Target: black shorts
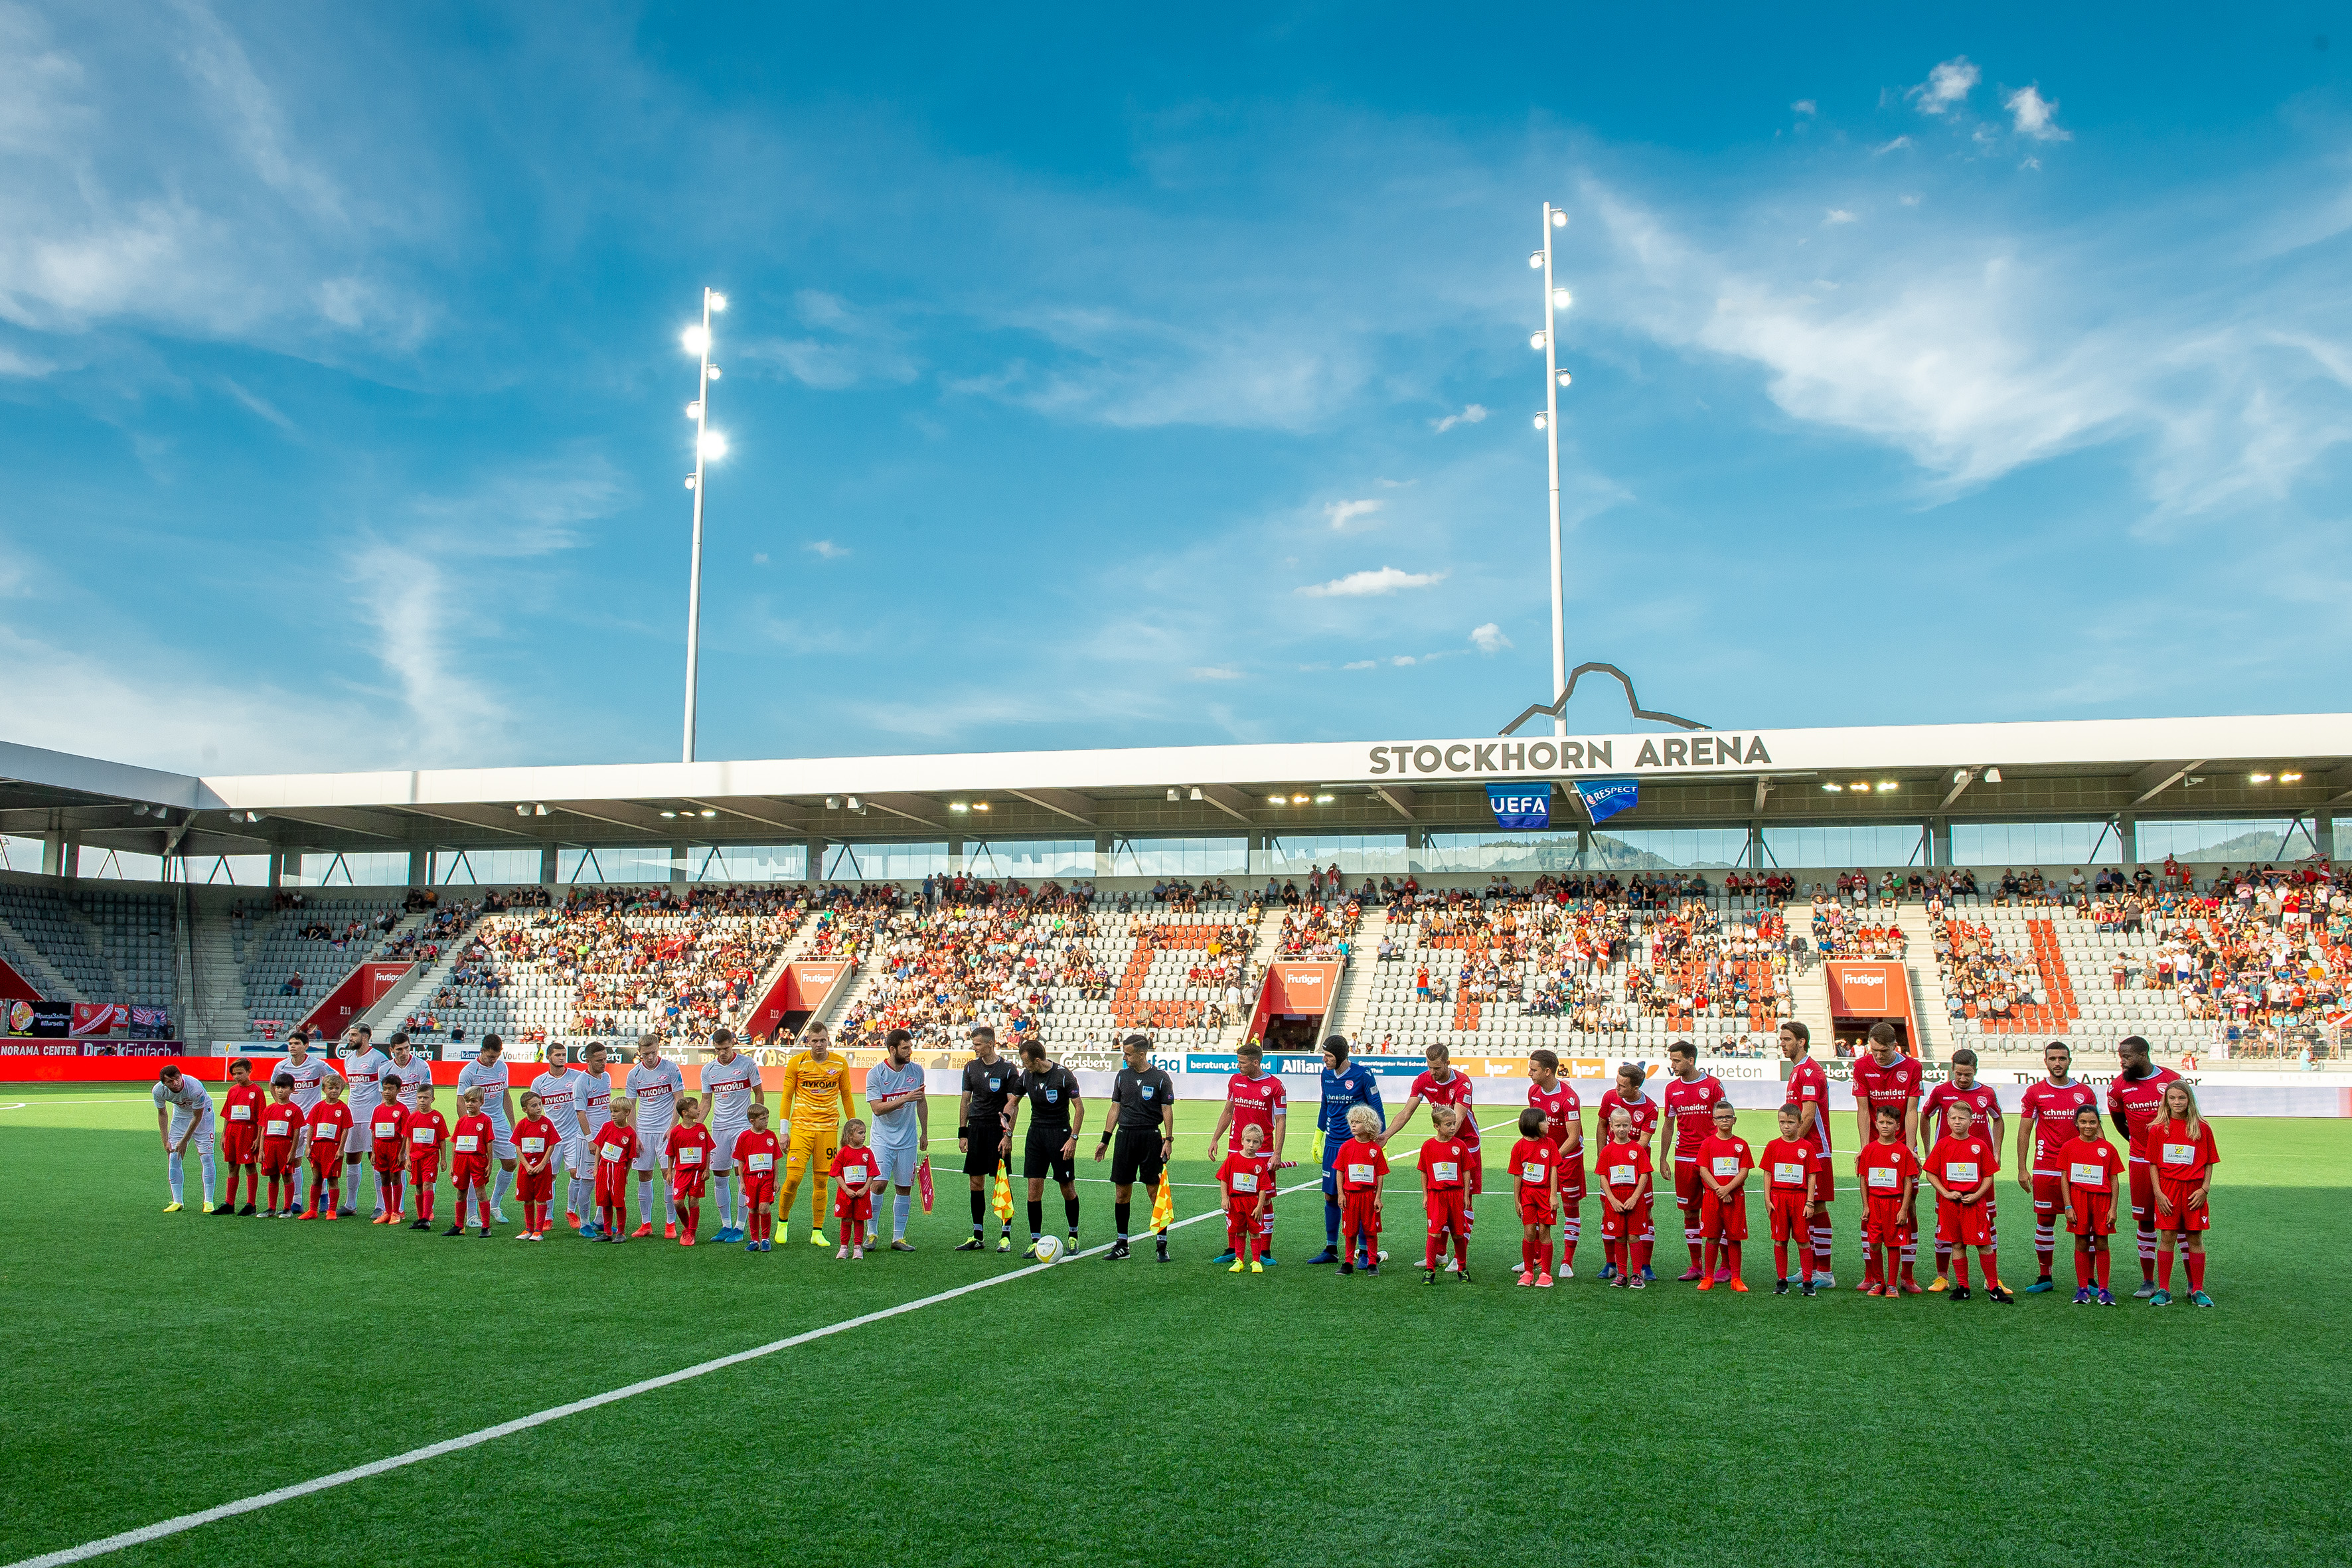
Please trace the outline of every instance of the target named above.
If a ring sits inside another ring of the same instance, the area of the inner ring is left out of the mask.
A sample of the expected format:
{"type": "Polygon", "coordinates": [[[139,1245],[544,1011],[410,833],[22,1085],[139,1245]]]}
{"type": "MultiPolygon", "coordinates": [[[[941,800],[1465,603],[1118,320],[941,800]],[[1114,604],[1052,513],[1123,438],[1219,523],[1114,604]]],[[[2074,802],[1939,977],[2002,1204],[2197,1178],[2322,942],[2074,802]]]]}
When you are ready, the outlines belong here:
{"type": "Polygon", "coordinates": [[[1116,1131],[1112,1153],[1112,1180],[1115,1185],[1129,1185],[1139,1183],[1155,1186],[1164,1167],[1162,1130],[1157,1126],[1147,1129],[1119,1129],[1116,1131]]]}
{"type": "Polygon", "coordinates": [[[984,1125],[973,1128],[968,1138],[962,1169],[967,1175],[992,1175],[1007,1156],[1001,1130],[984,1125]]]}
{"type": "Polygon", "coordinates": [[[1032,1125],[1025,1136],[1022,1173],[1025,1178],[1035,1179],[1050,1178],[1058,1183],[1069,1183],[1075,1180],[1076,1160],[1075,1150],[1066,1157],[1061,1152],[1071,1140],[1067,1127],[1042,1127],[1032,1125]]]}

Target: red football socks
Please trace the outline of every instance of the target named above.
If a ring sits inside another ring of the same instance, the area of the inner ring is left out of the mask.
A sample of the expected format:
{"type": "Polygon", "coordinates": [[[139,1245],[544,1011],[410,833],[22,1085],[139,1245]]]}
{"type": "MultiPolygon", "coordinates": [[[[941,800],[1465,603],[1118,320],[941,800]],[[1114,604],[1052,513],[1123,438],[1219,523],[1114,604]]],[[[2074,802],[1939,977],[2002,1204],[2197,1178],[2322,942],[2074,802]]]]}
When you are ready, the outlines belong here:
{"type": "Polygon", "coordinates": [[[2076,1276],[2079,1289],[2091,1289],[2094,1285],[2094,1273],[2093,1256],[2088,1248],[2078,1246],[2074,1252],[2076,1276]]]}
{"type": "Polygon", "coordinates": [[[2203,1289],[2205,1268],[2205,1254],[2200,1250],[2185,1253],[2185,1264],[2189,1286],[2193,1292],[2203,1289]]]}

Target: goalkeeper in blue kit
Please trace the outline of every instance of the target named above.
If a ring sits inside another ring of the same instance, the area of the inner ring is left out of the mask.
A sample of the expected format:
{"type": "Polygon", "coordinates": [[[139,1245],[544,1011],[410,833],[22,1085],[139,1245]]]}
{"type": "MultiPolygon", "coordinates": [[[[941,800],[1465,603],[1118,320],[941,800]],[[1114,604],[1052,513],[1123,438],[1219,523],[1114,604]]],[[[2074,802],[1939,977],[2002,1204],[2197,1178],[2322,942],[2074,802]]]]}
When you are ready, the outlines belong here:
{"type": "Polygon", "coordinates": [[[1318,1125],[1323,1135],[1322,1183],[1326,1209],[1327,1247],[1322,1253],[1309,1259],[1310,1264],[1335,1264],[1340,1260],[1339,1247],[1341,1211],[1335,1164],[1340,1150],[1353,1135],[1348,1122],[1350,1112],[1360,1105],[1386,1121],[1375,1073],[1360,1063],[1350,1064],[1350,1047],[1344,1036],[1329,1036],[1322,1048],[1324,1060],[1318,1125]]]}

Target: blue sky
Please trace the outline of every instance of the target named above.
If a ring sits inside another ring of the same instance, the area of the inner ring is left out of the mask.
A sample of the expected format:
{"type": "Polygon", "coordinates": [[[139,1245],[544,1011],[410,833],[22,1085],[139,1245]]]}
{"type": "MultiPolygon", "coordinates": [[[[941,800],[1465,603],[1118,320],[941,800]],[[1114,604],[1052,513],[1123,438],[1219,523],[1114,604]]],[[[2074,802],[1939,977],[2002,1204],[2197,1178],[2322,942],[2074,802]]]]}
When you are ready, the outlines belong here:
{"type": "Polygon", "coordinates": [[[763,756],[1482,732],[1546,695],[1549,629],[1536,274],[1539,203],[1566,205],[1563,446],[1570,658],[1621,663],[1649,703],[1728,727],[2328,710],[2342,706],[2352,362],[2352,24],[2343,5],[2096,16],[2050,8],[1419,8],[1322,5],[1148,13],[677,8],[0,4],[0,679],[7,739],[201,771],[675,758],[682,664],[692,366],[677,343],[706,282],[728,292],[712,421],[732,443],[709,489],[701,755],[763,756]]]}

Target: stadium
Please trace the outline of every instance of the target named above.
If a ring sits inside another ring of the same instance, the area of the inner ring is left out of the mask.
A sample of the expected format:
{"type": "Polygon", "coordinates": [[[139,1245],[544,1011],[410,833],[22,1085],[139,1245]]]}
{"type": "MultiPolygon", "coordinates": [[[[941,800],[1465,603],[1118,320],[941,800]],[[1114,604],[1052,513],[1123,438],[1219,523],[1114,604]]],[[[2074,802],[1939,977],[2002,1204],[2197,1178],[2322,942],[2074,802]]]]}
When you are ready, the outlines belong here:
{"type": "MultiPolygon", "coordinates": [[[[1560,89],[1497,88],[1498,29],[1472,18],[1098,19],[1099,37],[950,16],[220,14],[195,3],[140,23],[37,5],[0,14],[14,238],[0,251],[0,1289],[16,1330],[0,1382],[0,1568],[207,1563],[1645,1564],[2352,1560],[2341,1219],[2352,1177],[2352,888],[2335,836],[2352,783],[2334,617],[2343,366],[2333,324],[2342,225],[2305,187],[2342,176],[2336,147],[2197,187],[2150,173],[2149,125],[2215,150],[2248,121],[2116,104],[2126,79],[2208,100],[2170,53],[1970,17],[1981,66],[1923,21],[1874,18],[1865,94],[1778,18],[1707,39],[1595,15],[1560,89]],[[1738,117],[1763,81],[1773,121],[1716,146],[1658,114],[1738,117]]],[[[2338,94],[2323,36],[2294,74],[2219,19],[2207,54],[2312,123],[2338,94]]]]}

